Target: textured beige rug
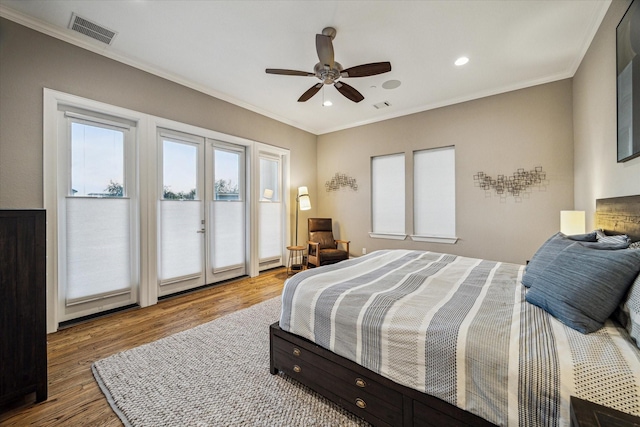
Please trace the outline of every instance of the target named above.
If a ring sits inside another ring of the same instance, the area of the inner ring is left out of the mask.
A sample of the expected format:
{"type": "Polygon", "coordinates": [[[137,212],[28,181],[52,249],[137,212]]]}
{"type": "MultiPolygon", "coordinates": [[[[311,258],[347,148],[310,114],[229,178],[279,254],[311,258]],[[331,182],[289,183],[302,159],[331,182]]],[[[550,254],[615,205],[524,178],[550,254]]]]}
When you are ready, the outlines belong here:
{"type": "Polygon", "coordinates": [[[92,367],[94,375],[112,407],[126,426],[195,426],[364,426],[368,424],[323,398],[311,390],[284,376],[269,374],[269,325],[280,317],[280,297],[270,300],[163,339],[96,361],[92,367]]]}

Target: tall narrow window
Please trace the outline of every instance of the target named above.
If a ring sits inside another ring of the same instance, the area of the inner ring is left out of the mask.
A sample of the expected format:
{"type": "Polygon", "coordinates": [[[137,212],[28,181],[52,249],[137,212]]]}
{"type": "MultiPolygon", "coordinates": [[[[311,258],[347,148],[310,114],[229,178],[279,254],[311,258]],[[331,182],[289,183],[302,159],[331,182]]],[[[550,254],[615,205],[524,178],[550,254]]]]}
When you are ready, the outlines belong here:
{"type": "Polygon", "coordinates": [[[61,166],[68,171],[68,180],[60,180],[60,194],[67,196],[60,206],[59,229],[63,236],[60,258],[60,288],[61,320],[68,320],[102,310],[132,303],[137,300],[138,273],[135,174],[133,158],[135,150],[132,124],[83,115],[68,111],[62,114],[67,124],[66,139],[68,157],[60,157],[61,166]]]}
{"type": "Polygon", "coordinates": [[[414,152],[414,231],[413,240],[432,241],[447,243],[455,243],[456,235],[455,218],[456,214],[455,205],[455,147],[445,147],[441,148],[424,150],[414,152]]]}
{"type": "Polygon", "coordinates": [[[371,237],[395,239],[402,239],[406,238],[405,229],[405,158],[404,153],[374,157],[371,161],[372,207],[372,228],[371,237]]]}
{"type": "Polygon", "coordinates": [[[283,208],[280,195],[281,171],[281,165],[280,158],[261,153],[259,162],[260,166],[260,191],[259,214],[259,257],[261,266],[272,261],[276,263],[281,262],[283,244],[282,231],[282,220],[283,208]]]}

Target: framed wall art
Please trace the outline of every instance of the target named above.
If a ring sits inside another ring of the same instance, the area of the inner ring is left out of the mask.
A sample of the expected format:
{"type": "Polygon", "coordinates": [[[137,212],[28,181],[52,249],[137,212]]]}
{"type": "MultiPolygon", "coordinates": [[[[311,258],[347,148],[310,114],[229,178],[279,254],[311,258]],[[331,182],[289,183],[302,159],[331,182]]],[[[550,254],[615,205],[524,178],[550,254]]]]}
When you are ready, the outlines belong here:
{"type": "Polygon", "coordinates": [[[617,162],[625,162],[640,155],[640,0],[634,0],[631,4],[617,27],[616,38],[617,80],[617,162]]]}

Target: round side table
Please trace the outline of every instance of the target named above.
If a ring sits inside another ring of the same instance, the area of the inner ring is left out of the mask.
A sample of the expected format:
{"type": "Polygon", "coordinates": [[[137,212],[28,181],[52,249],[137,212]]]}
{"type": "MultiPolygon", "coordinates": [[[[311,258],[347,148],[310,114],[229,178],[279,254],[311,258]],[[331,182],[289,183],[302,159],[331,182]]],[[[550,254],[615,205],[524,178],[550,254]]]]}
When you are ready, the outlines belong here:
{"type": "Polygon", "coordinates": [[[287,250],[289,251],[289,257],[287,265],[287,274],[291,275],[303,270],[305,266],[303,263],[305,246],[287,246],[287,250]]]}

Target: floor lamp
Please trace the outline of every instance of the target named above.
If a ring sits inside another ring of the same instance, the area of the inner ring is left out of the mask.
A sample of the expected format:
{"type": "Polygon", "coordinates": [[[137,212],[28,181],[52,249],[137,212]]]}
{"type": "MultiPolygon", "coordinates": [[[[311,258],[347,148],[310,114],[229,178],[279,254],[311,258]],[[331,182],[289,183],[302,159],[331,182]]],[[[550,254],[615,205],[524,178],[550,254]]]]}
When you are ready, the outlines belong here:
{"type": "Polygon", "coordinates": [[[295,245],[298,246],[298,210],[310,210],[311,206],[310,197],[306,186],[302,186],[298,188],[298,194],[296,198],[297,203],[296,208],[296,234],[295,245]]]}

